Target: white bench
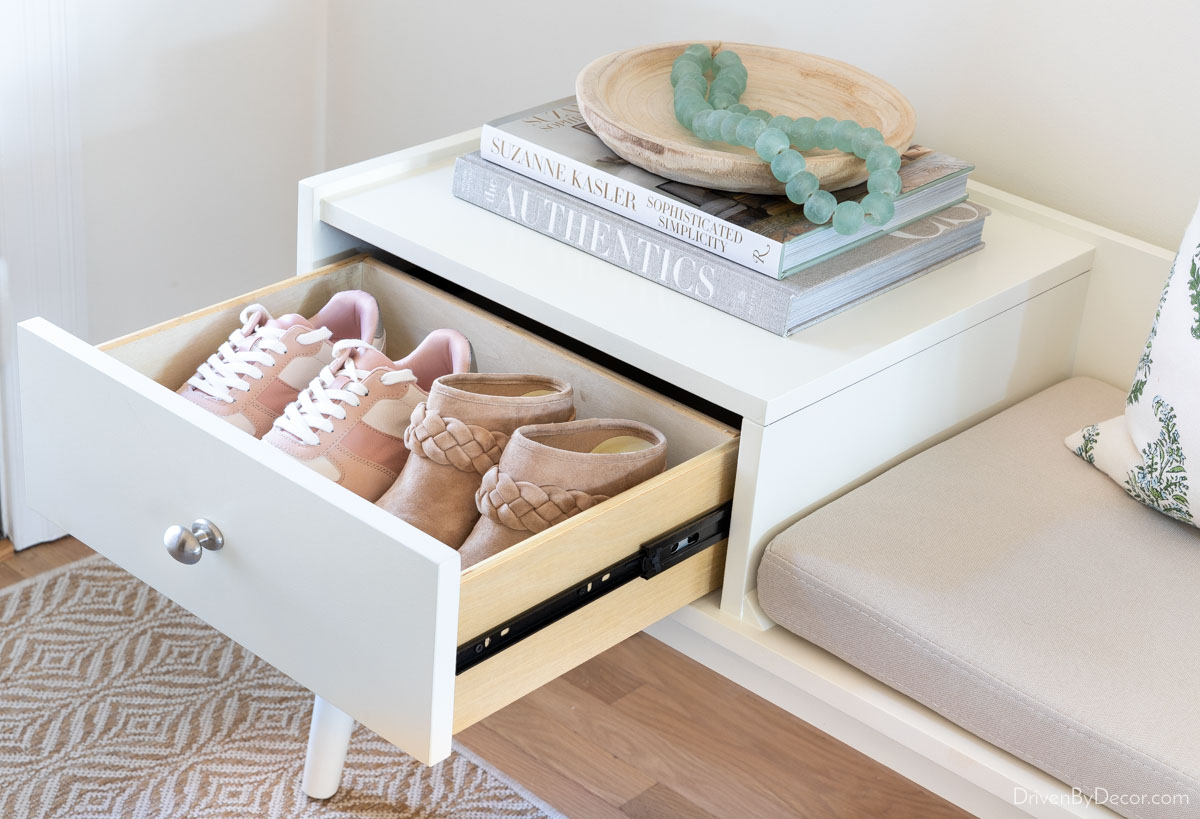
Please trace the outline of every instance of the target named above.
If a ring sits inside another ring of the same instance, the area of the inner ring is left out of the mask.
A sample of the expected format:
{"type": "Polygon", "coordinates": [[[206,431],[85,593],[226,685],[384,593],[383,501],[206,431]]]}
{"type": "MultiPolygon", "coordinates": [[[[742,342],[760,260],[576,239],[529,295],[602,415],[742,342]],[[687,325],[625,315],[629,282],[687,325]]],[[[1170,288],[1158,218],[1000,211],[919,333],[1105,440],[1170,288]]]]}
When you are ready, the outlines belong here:
{"type": "Polygon", "coordinates": [[[1200,708],[1196,708],[1196,686],[1200,676],[1200,531],[1136,503],[1111,479],[1065,448],[1063,438],[1083,426],[1121,413],[1125,392],[1083,376],[1060,383],[895,467],[788,528],[769,545],[758,572],[759,603],[773,620],[933,709],[957,724],[1130,817],[1200,817],[1200,708]]]}

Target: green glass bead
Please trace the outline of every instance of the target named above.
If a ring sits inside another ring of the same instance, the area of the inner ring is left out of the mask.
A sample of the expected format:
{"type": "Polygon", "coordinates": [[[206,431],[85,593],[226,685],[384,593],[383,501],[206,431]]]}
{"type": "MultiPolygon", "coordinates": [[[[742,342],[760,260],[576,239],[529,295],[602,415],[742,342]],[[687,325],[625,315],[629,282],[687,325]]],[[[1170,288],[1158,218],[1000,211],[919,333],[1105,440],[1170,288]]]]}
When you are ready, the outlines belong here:
{"type": "Polygon", "coordinates": [[[735,97],[740,97],[744,90],[736,81],[722,75],[718,75],[712,80],[711,87],[713,92],[727,93],[735,97]]]}
{"type": "Polygon", "coordinates": [[[700,106],[685,108],[679,112],[678,120],[680,125],[682,125],[694,134],[696,131],[696,118],[705,112],[712,112],[713,109],[708,107],[707,102],[700,106]]]}
{"type": "Polygon", "coordinates": [[[831,218],[838,203],[833,194],[823,190],[817,190],[809,196],[804,205],[804,214],[807,219],[815,224],[823,224],[831,218]]]}
{"type": "Polygon", "coordinates": [[[770,164],[772,173],[779,182],[786,183],[798,174],[805,170],[805,161],[802,155],[791,149],[787,149],[777,154],[770,164]]]}
{"type": "Polygon", "coordinates": [[[716,109],[724,109],[737,104],[737,98],[730,94],[723,92],[710,94],[709,103],[716,109]]]}
{"type": "Polygon", "coordinates": [[[682,105],[706,101],[703,95],[694,90],[688,89],[674,95],[673,103],[677,114],[682,105]]]}
{"type": "Polygon", "coordinates": [[[767,123],[768,127],[774,127],[784,131],[786,133],[788,132],[793,122],[793,118],[783,115],[778,115],[770,119],[767,123]]]}
{"type": "Polygon", "coordinates": [[[814,131],[816,120],[810,117],[802,117],[796,119],[788,131],[792,145],[799,151],[810,150],[816,145],[814,131]]]}
{"type": "MultiPolygon", "coordinates": [[[[677,120],[683,122],[684,115],[690,102],[694,102],[694,98],[686,97],[678,97],[674,100],[673,109],[677,120]]],[[[692,116],[700,110],[698,106],[690,112],[692,116]]]]}
{"type": "Polygon", "coordinates": [[[722,122],[720,130],[720,137],[722,141],[732,144],[737,144],[736,139],[736,132],[739,125],[746,119],[746,115],[738,113],[731,113],[729,117],[722,122]]]}
{"type": "Polygon", "coordinates": [[[836,232],[843,235],[850,235],[856,233],[862,226],[864,219],[864,207],[856,201],[845,201],[837,204],[833,217],[833,227],[836,232]]]}
{"type": "Polygon", "coordinates": [[[865,214],[865,221],[874,226],[882,226],[888,223],[894,216],[895,208],[893,197],[880,193],[870,193],[860,201],[865,214]]]}
{"type": "Polygon", "coordinates": [[[677,94],[684,90],[694,90],[704,96],[707,96],[708,90],[708,82],[703,76],[694,74],[688,74],[681,77],[674,87],[677,94]]]}
{"type": "Polygon", "coordinates": [[[870,174],[867,184],[868,192],[873,193],[879,193],[893,197],[897,196],[902,190],[902,180],[898,172],[888,169],[880,169],[870,174]]]}
{"type": "Polygon", "coordinates": [[[700,111],[712,108],[708,102],[701,97],[687,96],[676,102],[675,108],[677,119],[683,126],[690,129],[694,118],[700,111]]]}
{"type": "Polygon", "coordinates": [[[732,113],[748,114],[750,110],[747,106],[741,103],[736,103],[728,107],[732,113]]]}
{"type": "Polygon", "coordinates": [[[720,81],[719,88],[739,98],[745,93],[747,86],[746,82],[740,82],[735,78],[731,78],[721,75],[714,78],[714,82],[720,81]]]}
{"type": "Polygon", "coordinates": [[[834,148],[845,153],[852,153],[852,139],[863,129],[858,123],[852,120],[841,120],[834,129],[834,148]]]}
{"type": "Polygon", "coordinates": [[[893,148],[886,145],[880,145],[873,149],[866,158],[867,171],[872,172],[882,169],[899,170],[901,163],[900,154],[893,148]]]}
{"type": "Polygon", "coordinates": [[[720,68],[724,68],[728,66],[738,65],[742,64],[740,57],[735,52],[728,50],[723,50],[716,53],[712,58],[714,66],[720,68]]]}
{"type": "Polygon", "coordinates": [[[705,72],[711,69],[712,59],[711,49],[707,46],[703,44],[694,44],[685,49],[685,54],[691,54],[698,59],[702,68],[705,72]]]}
{"type": "Polygon", "coordinates": [[[770,113],[762,109],[756,109],[748,112],[748,116],[756,118],[760,120],[765,124],[771,120],[772,116],[770,113]]]}
{"type": "Polygon", "coordinates": [[[708,139],[705,135],[707,123],[716,112],[710,107],[701,110],[694,116],[691,125],[692,132],[700,139],[708,139]]]}
{"type": "Polygon", "coordinates": [[[756,152],[763,161],[770,162],[781,152],[788,149],[790,141],[786,133],[778,129],[767,127],[759,137],[754,146],[756,152]]]}
{"type": "Polygon", "coordinates": [[[724,109],[716,109],[704,123],[704,132],[696,135],[707,141],[715,141],[720,139],[720,129],[723,121],[731,115],[729,111],[724,109]]]}
{"type": "Polygon", "coordinates": [[[747,147],[753,148],[758,138],[767,126],[759,119],[749,114],[739,123],[735,135],[737,144],[747,147]]]}
{"type": "Polygon", "coordinates": [[[735,93],[739,94],[744,93],[748,84],[748,75],[744,68],[739,66],[722,69],[714,76],[714,79],[719,78],[724,82],[731,84],[736,89],[735,93]]]}
{"type": "Polygon", "coordinates": [[[682,58],[674,63],[671,74],[671,79],[672,85],[676,85],[681,77],[689,75],[702,76],[704,72],[696,61],[689,59],[684,61],[682,58]]]}
{"type": "Polygon", "coordinates": [[[672,86],[676,86],[683,76],[689,76],[693,75],[698,76],[703,76],[695,71],[688,71],[678,64],[672,68],[670,79],[672,86]]]}
{"type": "Polygon", "coordinates": [[[814,131],[816,146],[821,149],[829,150],[834,148],[834,130],[839,121],[832,117],[823,117],[815,124],[814,131]]]}
{"type": "Polygon", "coordinates": [[[809,171],[802,171],[794,176],[786,183],[785,192],[790,201],[798,205],[804,205],[806,201],[819,188],[819,179],[809,171]]]}
{"type": "Polygon", "coordinates": [[[881,133],[878,129],[871,127],[864,128],[853,138],[851,147],[856,156],[864,160],[876,146],[882,145],[884,141],[881,133]]]}

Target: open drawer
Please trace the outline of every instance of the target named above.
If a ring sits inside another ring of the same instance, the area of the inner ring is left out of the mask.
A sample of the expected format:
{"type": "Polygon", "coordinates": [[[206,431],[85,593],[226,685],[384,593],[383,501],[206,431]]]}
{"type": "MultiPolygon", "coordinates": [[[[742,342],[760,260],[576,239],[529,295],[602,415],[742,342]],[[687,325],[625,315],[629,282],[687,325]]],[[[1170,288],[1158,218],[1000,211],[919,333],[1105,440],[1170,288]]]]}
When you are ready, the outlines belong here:
{"type": "Polygon", "coordinates": [[[735,431],[377,261],[360,257],[244,295],[94,348],[38,318],[21,324],[19,341],[28,495],[37,511],[422,762],[433,763],[450,754],[451,735],[719,586],[728,516],[718,511],[732,496],[737,446],[735,431]],[[473,342],[479,370],[533,372],[560,376],[574,385],[579,417],[612,416],[642,420],[663,430],[668,440],[668,471],[461,573],[457,552],[173,393],[235,327],[241,306],[259,301],[274,313],[312,314],[338,289],[369,290],[380,302],[393,358],[404,354],[431,329],[454,326],[473,342]],[[162,547],[165,528],[208,517],[222,530],[226,545],[190,567],[174,561],[162,547]]]}

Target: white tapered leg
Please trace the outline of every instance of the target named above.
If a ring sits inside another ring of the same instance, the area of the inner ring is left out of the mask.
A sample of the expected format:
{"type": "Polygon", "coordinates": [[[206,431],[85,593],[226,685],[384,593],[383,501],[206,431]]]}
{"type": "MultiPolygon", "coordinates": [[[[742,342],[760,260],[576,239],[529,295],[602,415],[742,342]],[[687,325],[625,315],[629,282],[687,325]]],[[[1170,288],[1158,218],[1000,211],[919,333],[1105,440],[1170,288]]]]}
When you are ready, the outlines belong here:
{"type": "Polygon", "coordinates": [[[325,799],[332,797],[340,786],[344,764],[355,722],[352,718],[318,696],[314,696],[312,717],[302,784],[304,792],[312,798],[325,799]]]}

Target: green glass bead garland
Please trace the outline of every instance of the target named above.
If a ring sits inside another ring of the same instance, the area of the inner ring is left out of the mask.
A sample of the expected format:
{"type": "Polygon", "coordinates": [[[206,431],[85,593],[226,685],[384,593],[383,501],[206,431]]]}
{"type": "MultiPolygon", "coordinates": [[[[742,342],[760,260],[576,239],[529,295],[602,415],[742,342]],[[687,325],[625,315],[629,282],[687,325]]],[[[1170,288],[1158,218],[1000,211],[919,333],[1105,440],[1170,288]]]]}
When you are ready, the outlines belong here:
{"type": "Polygon", "coordinates": [[[864,128],[855,121],[824,118],[774,116],[763,109],[751,110],[739,101],[748,83],[748,73],[735,51],[723,50],[714,54],[703,44],[691,44],[674,62],[670,78],[674,89],[674,109],[677,120],[704,141],[720,141],[752,148],[784,186],[790,201],[802,206],[805,218],[820,225],[832,219],[835,232],[848,235],[857,232],[864,222],[881,227],[893,219],[895,199],[901,189],[899,152],[884,143],[882,135],[876,128],[864,128]],[[819,179],[806,169],[802,151],[816,148],[851,153],[865,161],[868,172],[868,194],[860,202],[848,201],[838,203],[832,194],[819,188],[819,179]]]}

